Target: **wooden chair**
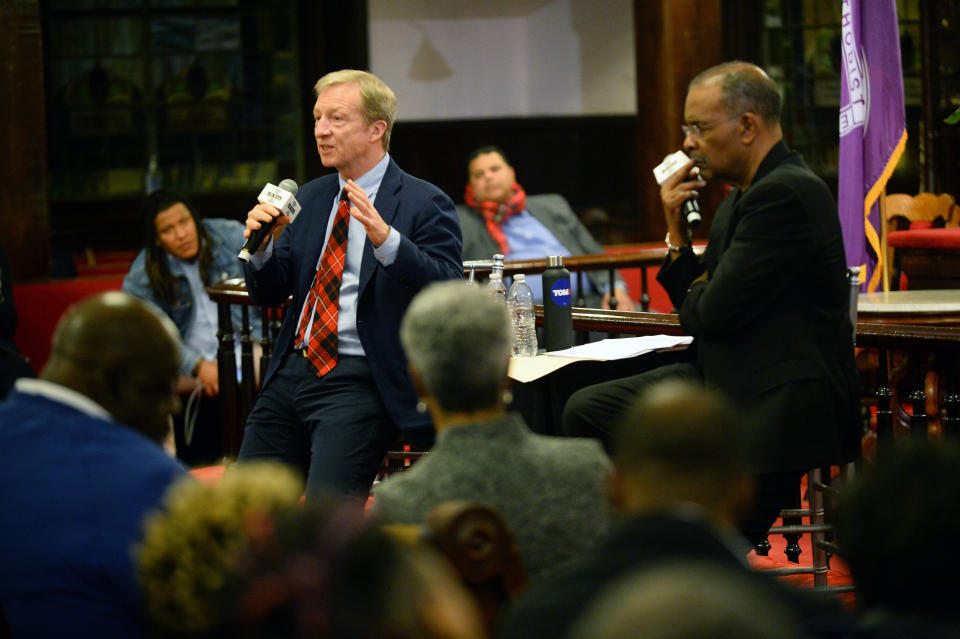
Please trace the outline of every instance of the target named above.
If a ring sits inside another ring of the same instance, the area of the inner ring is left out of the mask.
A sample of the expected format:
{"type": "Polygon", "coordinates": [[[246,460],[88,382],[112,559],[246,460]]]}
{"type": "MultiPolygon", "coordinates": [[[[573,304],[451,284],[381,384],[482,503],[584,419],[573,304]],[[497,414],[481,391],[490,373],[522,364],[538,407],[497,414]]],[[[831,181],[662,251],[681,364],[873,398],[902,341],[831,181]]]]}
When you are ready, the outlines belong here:
{"type": "Polygon", "coordinates": [[[385,480],[392,474],[406,471],[418,460],[428,453],[428,449],[405,441],[402,435],[398,435],[389,448],[378,470],[377,477],[379,481],[385,480]]]}
{"type": "Polygon", "coordinates": [[[911,223],[920,222],[928,222],[932,226],[955,227],[960,226],[960,209],[951,195],[947,194],[918,193],[915,197],[908,194],[889,194],[886,198],[886,215],[888,231],[894,231],[908,229],[911,223]]]}
{"type": "Polygon", "coordinates": [[[513,537],[504,519],[497,510],[486,504],[455,500],[440,503],[432,509],[422,524],[389,524],[382,528],[399,540],[412,545],[425,544],[437,550],[450,562],[465,588],[472,594],[482,613],[486,627],[492,634],[502,611],[527,587],[528,578],[513,537]]]}
{"type": "MultiPolygon", "coordinates": [[[[909,284],[910,288],[931,288],[940,287],[944,284],[935,280],[954,279],[960,274],[960,254],[954,258],[958,267],[954,272],[945,272],[943,261],[944,256],[960,252],[960,210],[951,194],[920,193],[914,196],[906,194],[891,194],[886,197],[887,255],[887,266],[892,288],[899,289],[901,272],[906,272],[916,280],[909,284]],[[909,262],[911,268],[904,268],[905,260],[909,262]]],[[[959,281],[952,287],[960,287],[959,281]]]]}
{"type": "Polygon", "coordinates": [[[430,541],[451,561],[466,587],[471,591],[479,604],[488,628],[494,629],[500,614],[527,586],[528,578],[513,537],[505,521],[498,511],[489,505],[463,501],[449,501],[437,505],[426,518],[424,538],[430,541]]]}

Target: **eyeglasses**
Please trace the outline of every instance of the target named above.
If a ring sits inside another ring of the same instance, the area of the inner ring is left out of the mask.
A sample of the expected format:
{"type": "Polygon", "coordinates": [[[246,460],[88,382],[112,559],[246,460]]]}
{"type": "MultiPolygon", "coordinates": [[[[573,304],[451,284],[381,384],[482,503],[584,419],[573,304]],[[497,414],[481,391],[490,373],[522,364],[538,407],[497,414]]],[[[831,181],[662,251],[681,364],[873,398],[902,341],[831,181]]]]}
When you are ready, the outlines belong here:
{"type": "Polygon", "coordinates": [[[684,124],[681,125],[681,129],[685,137],[688,136],[699,138],[701,138],[704,132],[708,131],[722,124],[739,118],[744,113],[739,113],[731,117],[712,124],[705,125],[700,123],[684,124]]]}

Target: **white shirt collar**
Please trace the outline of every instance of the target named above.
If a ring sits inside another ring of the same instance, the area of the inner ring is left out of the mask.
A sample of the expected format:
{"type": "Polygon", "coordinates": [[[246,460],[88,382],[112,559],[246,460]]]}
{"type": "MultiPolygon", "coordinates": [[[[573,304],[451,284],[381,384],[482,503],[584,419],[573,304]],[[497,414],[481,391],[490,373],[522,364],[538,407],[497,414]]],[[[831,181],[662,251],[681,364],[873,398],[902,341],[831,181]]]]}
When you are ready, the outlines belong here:
{"type": "Polygon", "coordinates": [[[17,392],[41,396],[45,398],[71,407],[87,415],[112,421],[112,416],[101,406],[90,398],[59,384],[40,379],[21,378],[15,381],[15,388],[17,392]]]}

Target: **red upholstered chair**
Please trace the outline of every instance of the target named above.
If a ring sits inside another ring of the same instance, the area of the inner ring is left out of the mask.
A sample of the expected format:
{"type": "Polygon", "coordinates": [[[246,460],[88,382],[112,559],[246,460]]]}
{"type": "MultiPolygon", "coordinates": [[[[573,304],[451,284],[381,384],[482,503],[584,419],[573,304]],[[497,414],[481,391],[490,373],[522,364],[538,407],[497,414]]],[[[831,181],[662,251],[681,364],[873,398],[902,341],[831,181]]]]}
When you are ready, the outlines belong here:
{"type": "Polygon", "coordinates": [[[907,274],[907,287],[914,289],[960,288],[960,209],[949,194],[920,193],[915,196],[904,194],[890,194],[886,199],[888,258],[887,262],[893,288],[901,288],[901,273],[907,274]]]}

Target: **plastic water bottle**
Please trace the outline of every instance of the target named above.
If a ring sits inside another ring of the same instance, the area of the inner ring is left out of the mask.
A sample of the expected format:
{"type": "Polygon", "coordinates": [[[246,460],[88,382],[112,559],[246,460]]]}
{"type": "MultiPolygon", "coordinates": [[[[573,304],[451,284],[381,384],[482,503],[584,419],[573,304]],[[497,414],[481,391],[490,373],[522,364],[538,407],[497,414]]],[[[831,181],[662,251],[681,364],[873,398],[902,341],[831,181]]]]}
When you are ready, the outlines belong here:
{"type": "Polygon", "coordinates": [[[563,265],[563,256],[548,256],[548,268],[543,272],[544,334],[545,349],[549,352],[569,348],[574,345],[574,335],[571,310],[571,288],[570,273],[563,265]]]}
{"type": "Polygon", "coordinates": [[[517,356],[536,356],[538,349],[535,322],[533,298],[533,294],[525,279],[524,274],[516,274],[507,296],[507,304],[513,327],[512,355],[517,356]]]}
{"type": "Polygon", "coordinates": [[[507,295],[507,291],[502,278],[503,268],[503,262],[504,256],[501,254],[494,254],[494,265],[487,283],[487,289],[490,294],[494,295],[506,303],[507,295]]]}

